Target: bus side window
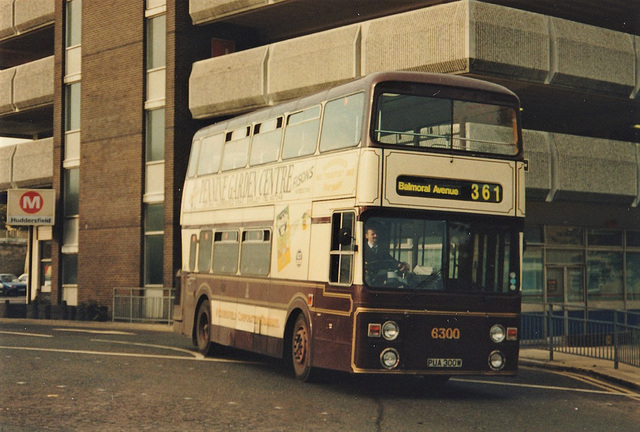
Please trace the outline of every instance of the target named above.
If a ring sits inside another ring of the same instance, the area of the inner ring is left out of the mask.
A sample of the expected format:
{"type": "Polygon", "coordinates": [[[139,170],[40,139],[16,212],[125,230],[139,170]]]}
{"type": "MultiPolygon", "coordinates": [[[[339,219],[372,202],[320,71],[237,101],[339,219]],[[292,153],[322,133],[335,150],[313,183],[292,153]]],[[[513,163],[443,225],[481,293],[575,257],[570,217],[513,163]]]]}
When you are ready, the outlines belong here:
{"type": "Polygon", "coordinates": [[[198,239],[196,234],[192,234],[190,238],[189,266],[188,269],[191,272],[195,270],[196,260],[197,249],[198,243],[198,239]]]}
{"type": "Polygon", "coordinates": [[[242,239],[240,263],[240,273],[248,275],[268,276],[270,268],[271,244],[270,230],[250,230],[242,233],[242,239]]]}
{"type": "Polygon", "coordinates": [[[320,151],[322,152],[357,146],[360,142],[361,136],[363,111],[364,97],[364,93],[359,93],[328,102],[325,106],[322,124],[322,129],[320,143],[320,151]]]}
{"type": "Polygon", "coordinates": [[[238,168],[243,168],[247,165],[250,139],[250,127],[248,126],[233,131],[226,134],[222,163],[222,171],[232,170],[238,168]]]}
{"type": "Polygon", "coordinates": [[[238,269],[238,254],[239,250],[238,235],[238,231],[221,231],[215,233],[214,238],[213,261],[213,271],[217,273],[236,274],[238,269]]]}
{"type": "Polygon", "coordinates": [[[198,261],[198,272],[203,273],[207,273],[210,271],[211,263],[212,233],[212,230],[203,230],[200,234],[199,246],[198,261]]]}
{"type": "Polygon", "coordinates": [[[191,154],[188,166],[187,175],[188,178],[193,178],[196,174],[198,166],[199,155],[200,151],[200,147],[202,140],[198,139],[193,141],[192,145],[191,154]]]}
{"type": "Polygon", "coordinates": [[[223,133],[217,135],[205,137],[202,141],[200,147],[200,153],[198,159],[197,175],[203,175],[217,173],[219,169],[222,152],[222,148],[224,136],[223,133]]]}
{"type": "Polygon", "coordinates": [[[344,285],[348,285],[352,283],[354,250],[353,243],[353,237],[355,221],[355,216],[353,212],[337,212],[332,215],[330,262],[330,269],[329,282],[344,285]]]}
{"type": "Polygon", "coordinates": [[[290,114],[287,119],[283,149],[282,154],[283,159],[287,159],[301,156],[310,155],[315,153],[319,129],[320,115],[320,106],[318,105],[296,113],[290,114]]]}
{"type": "Polygon", "coordinates": [[[252,166],[276,161],[279,155],[283,129],[283,117],[277,118],[263,122],[254,126],[254,132],[251,149],[250,162],[252,166]]]}

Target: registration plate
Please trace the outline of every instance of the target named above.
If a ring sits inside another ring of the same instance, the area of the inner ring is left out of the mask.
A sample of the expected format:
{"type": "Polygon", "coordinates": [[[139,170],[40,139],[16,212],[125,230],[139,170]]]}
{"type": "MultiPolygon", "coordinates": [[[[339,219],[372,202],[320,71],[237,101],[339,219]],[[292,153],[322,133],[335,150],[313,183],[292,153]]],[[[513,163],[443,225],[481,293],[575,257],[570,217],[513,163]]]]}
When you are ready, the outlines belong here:
{"type": "Polygon", "coordinates": [[[427,358],[427,367],[432,368],[462,368],[462,359],[448,358],[427,358]]]}

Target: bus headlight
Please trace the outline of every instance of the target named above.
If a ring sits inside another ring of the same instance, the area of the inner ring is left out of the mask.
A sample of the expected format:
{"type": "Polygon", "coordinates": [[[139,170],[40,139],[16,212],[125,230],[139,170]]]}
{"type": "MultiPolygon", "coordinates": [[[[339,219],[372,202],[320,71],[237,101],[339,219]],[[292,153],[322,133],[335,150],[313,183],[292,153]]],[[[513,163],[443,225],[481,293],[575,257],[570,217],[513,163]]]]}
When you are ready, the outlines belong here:
{"type": "Polygon", "coordinates": [[[399,353],[395,349],[391,348],[386,348],[388,349],[383,350],[380,356],[380,361],[382,366],[386,369],[392,369],[397,367],[399,363],[399,353]]]}
{"type": "Polygon", "coordinates": [[[499,343],[503,342],[506,336],[505,328],[502,325],[496,324],[491,327],[490,332],[490,336],[491,340],[495,343],[499,343]]]}
{"type": "Polygon", "coordinates": [[[397,323],[393,321],[388,321],[383,324],[382,329],[382,335],[384,339],[389,340],[389,341],[394,340],[398,337],[399,333],[399,327],[397,323]]]}
{"type": "Polygon", "coordinates": [[[505,357],[503,353],[499,351],[494,351],[492,352],[491,352],[488,359],[488,363],[490,368],[495,371],[499,371],[500,370],[504,367],[505,363],[505,357]]]}

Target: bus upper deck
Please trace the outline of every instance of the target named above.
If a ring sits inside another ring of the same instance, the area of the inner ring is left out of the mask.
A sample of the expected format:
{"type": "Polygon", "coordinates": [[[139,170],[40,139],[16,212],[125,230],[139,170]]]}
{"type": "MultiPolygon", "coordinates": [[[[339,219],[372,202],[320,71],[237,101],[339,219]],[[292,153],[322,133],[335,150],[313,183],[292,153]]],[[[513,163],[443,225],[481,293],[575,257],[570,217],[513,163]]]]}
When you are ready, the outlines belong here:
{"type": "MultiPolygon", "coordinates": [[[[513,163],[523,159],[518,110],[519,102],[515,94],[498,85],[457,76],[402,72],[389,72],[376,74],[295,101],[242,116],[201,129],[194,137],[183,198],[183,216],[206,209],[270,203],[282,199],[320,199],[355,195],[362,204],[423,206],[426,198],[447,199],[447,207],[455,200],[476,203],[469,211],[497,211],[501,214],[516,214],[525,202],[510,203],[508,198],[515,198],[516,191],[506,190],[494,181],[496,170],[503,175],[521,178],[523,166],[513,163]],[[415,153],[433,155],[430,163],[414,174],[391,171],[384,191],[371,187],[370,170],[394,169],[407,166],[405,160],[415,153]],[[465,181],[463,173],[475,172],[480,175],[465,181]]],[[[510,178],[501,182],[515,185],[510,178]]]]}

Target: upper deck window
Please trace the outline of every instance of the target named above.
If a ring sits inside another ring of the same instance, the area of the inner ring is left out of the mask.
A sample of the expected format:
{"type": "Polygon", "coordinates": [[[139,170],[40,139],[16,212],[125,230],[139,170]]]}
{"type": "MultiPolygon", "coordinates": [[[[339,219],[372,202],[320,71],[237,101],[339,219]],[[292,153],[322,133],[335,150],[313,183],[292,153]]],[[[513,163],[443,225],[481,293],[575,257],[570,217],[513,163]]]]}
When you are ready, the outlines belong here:
{"type": "Polygon", "coordinates": [[[286,159],[313,154],[315,152],[319,129],[320,117],[320,106],[318,105],[289,115],[287,119],[287,123],[283,148],[283,159],[286,159]]]}
{"type": "Polygon", "coordinates": [[[225,171],[239,168],[243,168],[247,165],[250,139],[250,129],[249,126],[237,129],[231,132],[227,132],[225,141],[223,158],[222,161],[222,170],[225,171]]]}
{"type": "Polygon", "coordinates": [[[352,95],[329,101],[325,106],[320,143],[320,151],[322,152],[357,146],[361,139],[364,96],[363,92],[352,95]]]}
{"type": "Polygon", "coordinates": [[[381,144],[427,148],[442,149],[507,156],[514,156],[518,154],[518,136],[516,111],[514,107],[441,98],[385,92],[379,95],[376,106],[374,140],[381,144]]]}
{"type": "Polygon", "coordinates": [[[274,162],[278,159],[282,135],[282,117],[277,118],[265,121],[254,126],[254,132],[250,156],[250,165],[257,165],[270,162],[274,162]]]}
{"type": "Polygon", "coordinates": [[[218,172],[222,153],[223,138],[223,134],[219,134],[212,136],[208,136],[202,139],[198,160],[197,175],[204,175],[218,172]]]}

